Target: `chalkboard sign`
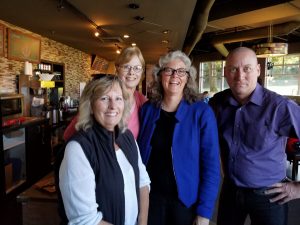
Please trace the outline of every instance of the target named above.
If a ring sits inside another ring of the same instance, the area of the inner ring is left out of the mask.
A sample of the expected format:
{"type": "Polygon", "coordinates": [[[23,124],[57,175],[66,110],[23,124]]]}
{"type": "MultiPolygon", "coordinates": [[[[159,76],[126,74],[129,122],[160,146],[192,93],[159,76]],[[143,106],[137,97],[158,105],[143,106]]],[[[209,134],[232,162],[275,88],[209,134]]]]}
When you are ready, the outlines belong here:
{"type": "Polygon", "coordinates": [[[11,59],[22,61],[28,61],[34,63],[39,63],[40,59],[41,40],[38,38],[28,34],[23,33],[19,31],[8,29],[8,58],[11,59]]]}
{"type": "Polygon", "coordinates": [[[4,32],[5,28],[4,25],[0,24],[0,56],[4,56],[4,32]]]}

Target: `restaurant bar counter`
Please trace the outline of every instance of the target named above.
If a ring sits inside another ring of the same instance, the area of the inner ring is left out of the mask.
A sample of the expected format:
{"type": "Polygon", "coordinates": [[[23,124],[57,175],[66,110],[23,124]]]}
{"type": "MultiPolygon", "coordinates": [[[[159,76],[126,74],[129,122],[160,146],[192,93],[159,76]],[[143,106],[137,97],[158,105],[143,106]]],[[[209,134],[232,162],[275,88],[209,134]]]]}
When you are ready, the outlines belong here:
{"type": "Polygon", "coordinates": [[[1,126],[0,132],[1,134],[0,146],[1,150],[0,159],[0,204],[7,198],[12,197],[16,197],[17,195],[47,174],[51,169],[51,130],[47,119],[39,117],[23,117],[18,122],[7,126],[1,126]]]}

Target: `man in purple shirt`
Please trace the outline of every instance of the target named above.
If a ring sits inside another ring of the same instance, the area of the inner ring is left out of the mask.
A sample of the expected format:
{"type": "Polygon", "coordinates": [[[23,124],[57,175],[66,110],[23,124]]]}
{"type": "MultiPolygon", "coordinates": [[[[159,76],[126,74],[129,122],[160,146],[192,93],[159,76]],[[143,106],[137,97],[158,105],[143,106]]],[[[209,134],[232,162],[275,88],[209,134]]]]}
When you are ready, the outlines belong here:
{"type": "Polygon", "coordinates": [[[257,81],[260,74],[260,67],[255,54],[250,48],[240,47],[228,54],[224,71],[225,77],[230,88],[215,95],[209,102],[215,112],[218,124],[222,164],[223,164],[224,178],[219,202],[218,225],[243,225],[248,214],[252,223],[256,225],[286,225],[288,208],[286,202],[292,199],[300,198],[300,187],[298,183],[292,182],[286,183],[286,161],[285,148],[287,137],[300,137],[300,107],[292,101],[262,87],[257,81]]]}

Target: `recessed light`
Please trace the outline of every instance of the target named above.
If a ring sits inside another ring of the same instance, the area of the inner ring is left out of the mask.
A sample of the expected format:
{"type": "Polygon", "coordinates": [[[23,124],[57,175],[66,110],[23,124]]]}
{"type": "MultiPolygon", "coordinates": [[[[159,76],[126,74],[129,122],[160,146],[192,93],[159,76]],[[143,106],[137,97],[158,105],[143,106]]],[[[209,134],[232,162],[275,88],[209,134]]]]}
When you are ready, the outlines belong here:
{"type": "Polygon", "coordinates": [[[136,46],[136,43],[133,43],[130,45],[135,46],[136,46]]]}
{"type": "Polygon", "coordinates": [[[131,3],[127,6],[131,9],[138,9],[140,6],[138,4],[134,3],[131,3]]]}
{"type": "Polygon", "coordinates": [[[127,39],[127,38],[131,37],[127,34],[124,34],[123,37],[127,39]]]}
{"type": "Polygon", "coordinates": [[[171,31],[168,30],[163,30],[163,34],[167,34],[171,31]]]}
{"type": "Polygon", "coordinates": [[[169,40],[162,40],[163,45],[164,44],[168,44],[169,42],[169,40]]]}
{"type": "Polygon", "coordinates": [[[97,30],[94,34],[97,38],[100,34],[97,30]]]}

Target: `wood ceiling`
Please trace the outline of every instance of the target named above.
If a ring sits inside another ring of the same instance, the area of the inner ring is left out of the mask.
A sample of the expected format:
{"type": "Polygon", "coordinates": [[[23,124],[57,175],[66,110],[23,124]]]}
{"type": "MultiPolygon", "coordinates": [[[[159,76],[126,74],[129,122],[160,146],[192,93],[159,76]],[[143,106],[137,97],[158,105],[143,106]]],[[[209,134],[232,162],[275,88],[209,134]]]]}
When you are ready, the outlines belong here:
{"type": "MultiPolygon", "coordinates": [[[[28,0],[1,0],[0,7],[0,19],[12,24],[78,49],[90,54],[95,54],[111,61],[115,60],[117,45],[122,48],[134,42],[141,48],[147,63],[156,63],[160,55],[172,49],[183,49],[185,42],[196,28],[197,19],[202,12],[198,11],[201,0],[112,0],[28,0]],[[97,38],[93,35],[98,25],[104,33],[97,38]],[[134,10],[128,6],[133,3],[140,7],[134,10]],[[129,39],[122,38],[125,33],[130,35],[129,39]],[[163,30],[169,30],[169,34],[164,34],[163,30]]],[[[253,30],[259,27],[266,27],[272,24],[279,24],[292,21],[300,22],[300,0],[293,1],[273,0],[215,0],[209,14],[208,23],[201,39],[192,51],[192,56],[217,51],[212,44],[213,39],[224,34],[240,32],[244,30],[253,30]]],[[[281,37],[281,41],[296,41],[300,40],[298,28],[288,34],[281,37]]],[[[255,43],[263,39],[247,40],[247,44],[255,43]]],[[[237,42],[224,45],[230,49],[230,44],[240,44],[243,42],[237,42]]]]}

